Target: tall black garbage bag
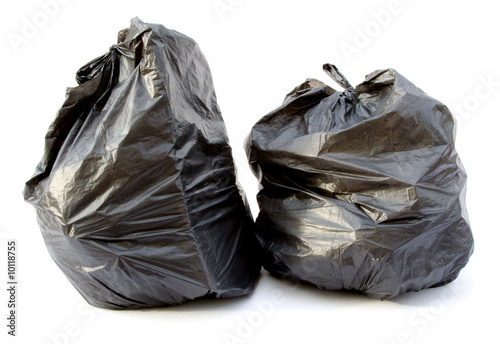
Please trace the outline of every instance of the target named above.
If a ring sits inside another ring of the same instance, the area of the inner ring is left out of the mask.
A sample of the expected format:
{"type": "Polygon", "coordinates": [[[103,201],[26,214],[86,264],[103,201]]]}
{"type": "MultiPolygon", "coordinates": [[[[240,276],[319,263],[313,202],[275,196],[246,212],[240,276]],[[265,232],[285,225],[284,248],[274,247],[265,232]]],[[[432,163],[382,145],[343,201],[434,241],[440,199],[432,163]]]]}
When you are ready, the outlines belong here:
{"type": "Polygon", "coordinates": [[[217,104],[209,67],[197,44],[187,36],[158,25],[146,24],[134,17],[129,29],[120,32],[118,44],[112,46],[107,54],[90,62],[77,72],[78,86],[67,91],[67,98],[48,131],[44,156],[32,178],[26,183],[24,198],[35,207],[39,224],[50,254],[72,283],[91,305],[115,309],[173,305],[204,296],[232,297],[250,293],[261,266],[255,255],[258,246],[245,197],[237,185],[233,160],[223,120],[217,104]]]}
{"type": "Polygon", "coordinates": [[[453,118],[446,106],[427,95],[393,69],[379,70],[368,75],[365,81],[354,89],[334,66],[328,64],[323,67],[346,91],[339,92],[316,80],[309,79],[286,96],[283,105],[256,122],[245,144],[250,164],[261,185],[258,197],[260,212],[256,221],[258,237],[265,251],[264,267],[273,274],[285,278],[308,282],[323,289],[336,290],[342,289],[360,291],[377,298],[387,299],[403,293],[442,285],[454,280],[468,261],[473,249],[473,241],[465,205],[466,175],[454,146],[455,135],[453,118]]]}

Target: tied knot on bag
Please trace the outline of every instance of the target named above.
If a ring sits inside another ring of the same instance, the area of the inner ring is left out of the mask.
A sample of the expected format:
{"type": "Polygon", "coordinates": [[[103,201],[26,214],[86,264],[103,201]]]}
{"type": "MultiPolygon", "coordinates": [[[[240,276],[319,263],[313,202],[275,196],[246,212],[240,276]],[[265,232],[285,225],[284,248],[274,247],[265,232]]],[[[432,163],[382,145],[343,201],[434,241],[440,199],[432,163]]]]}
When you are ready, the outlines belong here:
{"type": "Polygon", "coordinates": [[[119,58],[120,54],[117,45],[112,45],[107,53],[91,61],[79,69],[76,75],[76,80],[80,86],[93,79],[97,79],[98,85],[93,95],[90,103],[91,107],[98,104],[104,104],[108,98],[114,85],[118,82],[119,74],[119,58]]]}
{"type": "Polygon", "coordinates": [[[343,94],[349,98],[354,104],[358,103],[359,101],[355,94],[355,89],[347,79],[338,69],[335,65],[334,65],[328,63],[323,65],[323,69],[335,82],[341,86],[344,90],[343,94]]]}

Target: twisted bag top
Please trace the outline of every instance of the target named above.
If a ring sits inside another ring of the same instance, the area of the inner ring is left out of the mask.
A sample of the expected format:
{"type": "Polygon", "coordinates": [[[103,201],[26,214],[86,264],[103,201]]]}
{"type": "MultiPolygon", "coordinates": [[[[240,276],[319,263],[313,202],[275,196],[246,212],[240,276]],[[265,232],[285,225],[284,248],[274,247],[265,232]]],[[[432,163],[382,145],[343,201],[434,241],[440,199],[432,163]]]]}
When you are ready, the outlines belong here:
{"type": "Polygon", "coordinates": [[[208,65],[197,44],[187,36],[158,25],[146,24],[134,17],[129,29],[119,33],[119,43],[111,47],[109,53],[92,61],[77,72],[77,80],[80,85],[67,91],[67,98],[46,135],[45,154],[34,175],[26,184],[24,198],[36,208],[38,221],[50,254],[72,283],[91,305],[107,308],[134,308],[172,305],[203,296],[231,297],[250,293],[261,265],[252,255],[258,247],[244,196],[237,186],[233,161],[224,124],[217,103],[208,65]]]}
{"type": "Polygon", "coordinates": [[[473,252],[473,241],[465,206],[466,175],[454,146],[454,121],[447,107],[427,95],[393,69],[379,70],[368,75],[363,83],[354,88],[334,66],[327,64],[323,69],[346,90],[338,92],[316,80],[309,79],[288,94],[283,104],[256,123],[246,143],[247,154],[254,173],[259,179],[261,187],[258,197],[260,212],[256,221],[258,238],[265,249],[264,268],[281,277],[308,282],[325,289],[346,289],[360,291],[377,298],[386,299],[402,293],[445,284],[455,279],[473,252]]]}

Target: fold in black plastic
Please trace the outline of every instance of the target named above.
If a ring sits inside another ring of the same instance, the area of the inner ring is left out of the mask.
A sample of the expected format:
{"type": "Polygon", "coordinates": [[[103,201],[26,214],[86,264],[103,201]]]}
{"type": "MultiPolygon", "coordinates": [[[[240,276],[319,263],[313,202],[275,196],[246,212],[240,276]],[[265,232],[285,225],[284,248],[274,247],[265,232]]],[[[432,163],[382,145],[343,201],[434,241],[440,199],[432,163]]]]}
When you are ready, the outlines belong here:
{"type": "Polygon", "coordinates": [[[120,32],[118,44],[112,46],[108,53],[90,62],[78,71],[77,80],[80,85],[67,91],[67,98],[46,134],[45,153],[34,175],[26,184],[24,195],[26,200],[35,207],[40,228],[51,256],[76,288],[91,305],[112,309],[135,308],[174,305],[203,296],[232,297],[250,293],[261,267],[256,253],[259,248],[245,196],[237,184],[234,165],[226,131],[216,99],[209,67],[197,44],[190,37],[156,24],[146,24],[134,17],[129,29],[120,32]]]}
{"type": "Polygon", "coordinates": [[[455,133],[453,117],[446,106],[430,97],[393,69],[379,70],[371,73],[355,90],[335,66],[325,64],[324,70],[347,90],[338,92],[316,80],[309,79],[286,96],[284,104],[255,123],[245,144],[249,162],[262,187],[258,195],[260,212],[256,221],[258,238],[265,251],[264,267],[274,275],[313,284],[323,289],[337,290],[342,289],[359,291],[379,299],[388,299],[403,293],[446,284],[455,279],[473,252],[473,240],[465,204],[466,174],[454,146],[455,133]]]}

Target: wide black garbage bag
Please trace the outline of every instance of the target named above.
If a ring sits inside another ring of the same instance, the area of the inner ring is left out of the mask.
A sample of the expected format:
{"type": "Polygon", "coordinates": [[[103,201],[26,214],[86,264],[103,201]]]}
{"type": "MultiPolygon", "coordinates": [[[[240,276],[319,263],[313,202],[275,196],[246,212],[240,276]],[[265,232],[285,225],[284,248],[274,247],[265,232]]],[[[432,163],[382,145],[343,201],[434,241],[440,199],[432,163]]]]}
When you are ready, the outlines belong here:
{"type": "Polygon", "coordinates": [[[284,278],[311,283],[323,289],[360,291],[377,298],[387,299],[406,292],[443,285],[455,279],[473,252],[473,241],[465,205],[466,175],[454,146],[455,135],[453,118],[446,106],[427,95],[393,69],[379,70],[368,75],[365,81],[354,89],[332,64],[323,67],[346,91],[337,91],[316,80],[309,79],[286,96],[284,104],[255,123],[245,144],[250,164],[261,185],[261,189],[257,196],[260,210],[257,220],[257,235],[265,251],[264,267],[273,274],[284,278]]]}
{"type": "Polygon", "coordinates": [[[158,25],[146,24],[134,17],[129,28],[120,32],[118,44],[112,46],[108,53],[84,66],[77,73],[78,86],[68,90],[66,99],[46,135],[45,153],[32,178],[26,183],[24,198],[35,207],[40,228],[50,254],[72,283],[91,305],[116,309],[173,305],[203,296],[232,297],[250,293],[261,266],[254,253],[259,247],[246,201],[236,182],[235,169],[225,127],[216,100],[209,67],[197,44],[187,36],[158,25]]]}

